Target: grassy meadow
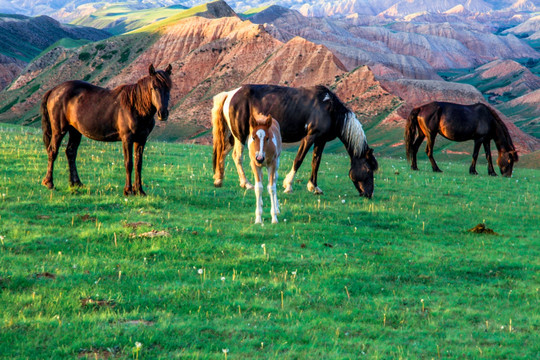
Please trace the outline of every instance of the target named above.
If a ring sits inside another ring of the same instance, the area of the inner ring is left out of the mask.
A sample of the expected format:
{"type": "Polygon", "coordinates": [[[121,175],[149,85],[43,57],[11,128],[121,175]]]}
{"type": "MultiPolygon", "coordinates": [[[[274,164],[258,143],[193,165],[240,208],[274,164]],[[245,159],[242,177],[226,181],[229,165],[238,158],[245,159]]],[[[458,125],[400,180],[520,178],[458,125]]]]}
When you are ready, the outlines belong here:
{"type": "MultiPolygon", "coordinates": [[[[469,161],[438,163],[444,173],[434,175],[422,152],[418,172],[411,172],[405,160],[381,158],[373,200],[360,199],[348,178],[349,158],[338,154],[324,154],[318,184],[326,193],[318,197],[305,191],[310,169],[309,160],[301,167],[293,194],[278,193],[282,211],[277,226],[270,223],[268,195],[264,193],[264,226],[254,225],[255,195],[238,187],[232,159],[228,158],[224,188],[213,188],[210,146],[148,142],[142,175],[148,197],[123,197],[124,173],[120,143],[106,144],[82,139],[77,166],[85,188],[71,190],[68,185],[67,162],[62,149],[55,167],[55,192],[40,185],[46,169],[46,155],[39,130],[0,124],[0,358],[19,359],[173,359],[527,359],[540,359],[540,170],[516,168],[512,179],[488,177],[484,159],[478,163],[479,176],[468,175],[469,161]],[[467,232],[481,222],[497,234],[467,232]]],[[[286,151],[282,157],[281,180],[291,166],[294,152],[286,151]]]]}

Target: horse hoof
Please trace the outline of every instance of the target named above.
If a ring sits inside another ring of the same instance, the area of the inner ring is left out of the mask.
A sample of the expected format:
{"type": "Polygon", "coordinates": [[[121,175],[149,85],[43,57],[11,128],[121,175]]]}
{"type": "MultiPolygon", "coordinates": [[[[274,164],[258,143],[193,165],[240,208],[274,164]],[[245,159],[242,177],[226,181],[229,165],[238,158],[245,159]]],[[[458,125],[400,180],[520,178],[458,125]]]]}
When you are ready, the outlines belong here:
{"type": "Polygon", "coordinates": [[[254,189],[254,187],[251,183],[247,182],[242,185],[240,185],[241,187],[246,189],[249,190],[254,189]]]}
{"type": "Polygon", "coordinates": [[[140,190],[136,192],[136,194],[143,197],[147,196],[147,195],[141,188],[140,190]]]}
{"type": "Polygon", "coordinates": [[[411,169],[415,171],[419,171],[418,167],[416,166],[411,166],[411,169]]]}
{"type": "Polygon", "coordinates": [[[292,186],[287,186],[289,187],[285,187],[284,192],[285,193],[292,193],[293,191],[292,186]]]}
{"type": "Polygon", "coordinates": [[[489,173],[490,176],[498,176],[494,171],[493,173],[489,173]]]}
{"type": "Polygon", "coordinates": [[[214,186],[220,188],[218,187],[222,187],[222,179],[218,179],[220,180],[215,180],[214,182],[214,186]]]}
{"type": "Polygon", "coordinates": [[[277,219],[272,219],[272,224],[277,224],[278,223],[278,219],[276,218],[277,219]]]}
{"type": "Polygon", "coordinates": [[[258,218],[260,219],[256,219],[255,221],[255,224],[262,224],[262,219],[258,218]]]}
{"type": "Polygon", "coordinates": [[[473,175],[478,175],[478,172],[474,171],[470,171],[470,174],[473,175]]]}
{"type": "Polygon", "coordinates": [[[54,189],[54,185],[53,182],[47,179],[43,179],[42,181],[42,185],[46,186],[49,190],[53,190],[54,189]]]}

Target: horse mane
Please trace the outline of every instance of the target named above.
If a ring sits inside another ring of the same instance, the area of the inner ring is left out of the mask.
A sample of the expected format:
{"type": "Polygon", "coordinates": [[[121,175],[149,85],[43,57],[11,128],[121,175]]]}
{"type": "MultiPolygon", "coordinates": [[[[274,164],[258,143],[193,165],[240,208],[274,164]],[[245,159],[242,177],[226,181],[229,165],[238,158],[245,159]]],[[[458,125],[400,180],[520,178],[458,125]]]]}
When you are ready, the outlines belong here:
{"type": "MultiPolygon", "coordinates": [[[[512,148],[508,151],[515,151],[515,148],[512,140],[510,134],[506,125],[496,111],[491,108],[491,107],[486,105],[486,106],[489,110],[495,119],[499,129],[502,136],[501,139],[503,141],[508,145],[512,148]]],[[[517,157],[517,152],[516,155],[517,157]]]]}
{"type": "Polygon", "coordinates": [[[330,101],[330,112],[333,120],[337,120],[341,125],[341,138],[346,147],[349,149],[354,156],[363,156],[368,148],[367,140],[362,125],[353,111],[349,110],[335,94],[322,84],[315,87],[319,99],[322,103],[330,101]]]}
{"type": "MultiPolygon", "coordinates": [[[[114,96],[118,96],[120,99],[121,106],[125,108],[135,108],[138,114],[144,117],[150,115],[152,107],[152,94],[151,90],[152,86],[152,76],[145,76],[137,81],[137,83],[121,85],[112,90],[114,96]]],[[[158,81],[160,87],[165,87],[169,89],[173,86],[170,77],[164,75],[164,71],[158,71],[155,76],[158,81]]]]}

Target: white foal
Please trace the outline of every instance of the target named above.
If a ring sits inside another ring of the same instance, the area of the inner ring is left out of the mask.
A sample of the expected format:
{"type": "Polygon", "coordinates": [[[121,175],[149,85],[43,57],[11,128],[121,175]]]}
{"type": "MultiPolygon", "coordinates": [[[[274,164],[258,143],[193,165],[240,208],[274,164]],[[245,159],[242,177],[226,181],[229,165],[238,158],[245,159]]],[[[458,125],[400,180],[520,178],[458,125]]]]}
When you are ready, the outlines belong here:
{"type": "Polygon", "coordinates": [[[256,216],[255,223],[262,223],[262,192],[263,188],[262,181],[262,166],[266,167],[268,174],[268,191],[270,195],[272,223],[278,223],[279,206],[277,197],[276,186],[278,177],[279,159],[281,153],[282,145],[279,123],[270,116],[266,116],[259,114],[250,117],[250,134],[247,141],[248,146],[251,166],[254,174],[255,184],[255,193],[257,202],[256,207],[256,216]]]}

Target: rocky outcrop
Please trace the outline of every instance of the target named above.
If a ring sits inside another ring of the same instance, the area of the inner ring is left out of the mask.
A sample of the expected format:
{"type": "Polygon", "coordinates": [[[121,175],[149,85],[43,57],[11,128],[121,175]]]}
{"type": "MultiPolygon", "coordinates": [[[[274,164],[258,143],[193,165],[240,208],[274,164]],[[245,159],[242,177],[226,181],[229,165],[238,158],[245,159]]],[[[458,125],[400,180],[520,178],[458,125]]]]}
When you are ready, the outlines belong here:
{"type": "Polygon", "coordinates": [[[0,54],[0,91],[9,85],[23,70],[26,65],[26,63],[22,61],[0,54]]]}
{"type": "Polygon", "coordinates": [[[491,96],[490,101],[498,101],[498,97],[504,97],[505,100],[518,97],[535,90],[540,89],[540,77],[536,76],[527,68],[512,60],[496,60],[478,68],[472,73],[452,79],[458,82],[470,83],[478,87],[482,92],[491,96]]]}

